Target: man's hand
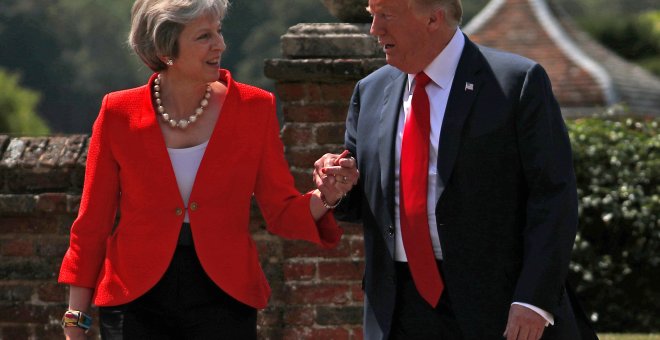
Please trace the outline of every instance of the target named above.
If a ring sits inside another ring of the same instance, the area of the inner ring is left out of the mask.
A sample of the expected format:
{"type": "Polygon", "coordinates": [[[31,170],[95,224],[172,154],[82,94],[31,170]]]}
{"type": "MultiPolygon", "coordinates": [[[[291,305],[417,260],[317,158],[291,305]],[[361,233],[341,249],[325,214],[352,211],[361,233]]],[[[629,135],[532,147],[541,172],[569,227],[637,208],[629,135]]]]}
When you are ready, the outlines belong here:
{"type": "Polygon", "coordinates": [[[534,311],[526,307],[516,304],[512,304],[510,308],[507,325],[503,335],[508,340],[537,340],[541,338],[547,321],[540,315],[534,311]]]}
{"type": "Polygon", "coordinates": [[[330,205],[337,201],[344,195],[357,183],[359,177],[359,173],[356,167],[355,159],[351,157],[346,157],[349,152],[345,152],[340,155],[336,154],[326,154],[314,163],[313,180],[317,187],[321,192],[330,205]]]}

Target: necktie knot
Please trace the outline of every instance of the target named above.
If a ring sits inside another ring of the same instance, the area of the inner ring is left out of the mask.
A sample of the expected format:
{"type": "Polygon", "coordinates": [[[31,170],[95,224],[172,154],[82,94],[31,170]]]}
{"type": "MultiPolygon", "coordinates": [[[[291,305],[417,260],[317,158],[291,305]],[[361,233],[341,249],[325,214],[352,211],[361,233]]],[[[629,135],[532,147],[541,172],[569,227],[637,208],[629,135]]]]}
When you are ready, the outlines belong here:
{"type": "Polygon", "coordinates": [[[431,80],[431,79],[426,73],[422,71],[415,76],[416,87],[419,87],[424,88],[431,80]]]}

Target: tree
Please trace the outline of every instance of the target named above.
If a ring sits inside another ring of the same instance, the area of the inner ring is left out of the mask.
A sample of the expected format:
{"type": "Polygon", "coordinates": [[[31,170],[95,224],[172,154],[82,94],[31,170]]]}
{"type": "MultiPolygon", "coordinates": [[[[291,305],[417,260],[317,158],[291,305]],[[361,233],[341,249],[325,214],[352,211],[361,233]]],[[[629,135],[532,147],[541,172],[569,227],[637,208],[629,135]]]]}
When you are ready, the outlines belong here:
{"type": "Polygon", "coordinates": [[[45,123],[36,113],[35,109],[39,101],[40,96],[37,92],[24,88],[19,85],[19,76],[16,74],[11,74],[0,68],[0,133],[8,133],[26,135],[43,135],[49,133],[49,129],[45,123]]]}

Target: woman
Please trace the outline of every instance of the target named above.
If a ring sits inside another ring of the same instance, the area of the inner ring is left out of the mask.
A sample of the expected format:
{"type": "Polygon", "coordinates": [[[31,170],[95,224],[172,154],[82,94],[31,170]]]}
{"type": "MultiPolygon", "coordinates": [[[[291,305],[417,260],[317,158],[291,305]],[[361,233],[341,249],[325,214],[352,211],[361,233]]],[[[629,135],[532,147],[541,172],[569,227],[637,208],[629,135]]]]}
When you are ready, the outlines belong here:
{"type": "Polygon", "coordinates": [[[92,302],[99,307],[101,335],[105,339],[162,339],[199,338],[256,339],[256,310],[266,306],[271,291],[259,264],[255,244],[249,233],[251,198],[255,196],[270,232],[289,238],[309,240],[323,247],[334,247],[343,233],[328,210],[356,183],[358,175],[354,160],[346,158],[327,171],[324,181],[317,180],[318,189],[304,195],[296,191],[283,154],[273,95],[257,88],[235,82],[228,71],[217,68],[225,46],[221,31],[221,21],[227,9],[227,0],[137,0],[133,7],[129,43],[146,65],[156,72],[143,87],[106,94],[94,126],[89,147],[86,174],[79,214],[71,229],[71,242],[62,264],[58,282],[70,285],[69,308],[62,320],[66,338],[85,338],[84,331],[91,323],[88,313],[92,302]]]}

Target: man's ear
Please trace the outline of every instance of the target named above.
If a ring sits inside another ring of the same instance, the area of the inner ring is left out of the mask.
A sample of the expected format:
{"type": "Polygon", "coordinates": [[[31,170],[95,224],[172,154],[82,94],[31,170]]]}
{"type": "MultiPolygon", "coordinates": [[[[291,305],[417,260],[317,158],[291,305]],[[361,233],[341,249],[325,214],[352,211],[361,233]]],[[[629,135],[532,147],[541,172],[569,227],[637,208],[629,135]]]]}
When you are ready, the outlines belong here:
{"type": "Polygon", "coordinates": [[[427,27],[428,25],[429,30],[434,31],[439,29],[443,26],[447,26],[446,15],[446,11],[442,8],[438,7],[440,8],[433,9],[430,13],[428,20],[427,27]]]}

